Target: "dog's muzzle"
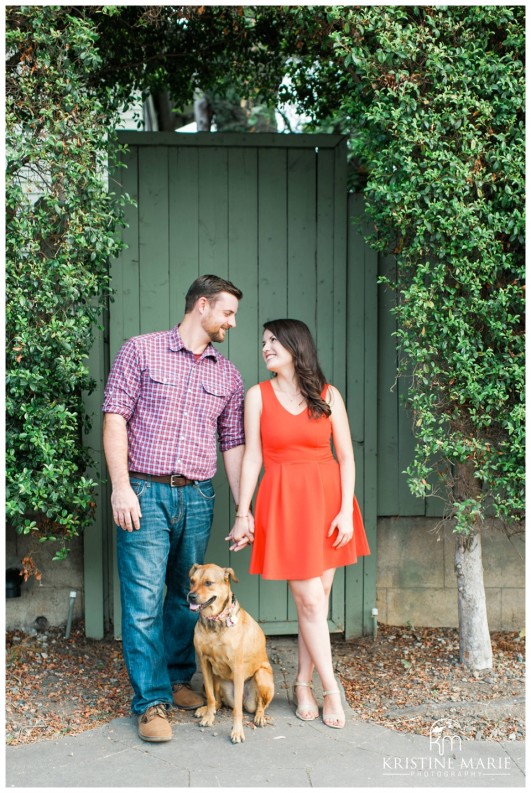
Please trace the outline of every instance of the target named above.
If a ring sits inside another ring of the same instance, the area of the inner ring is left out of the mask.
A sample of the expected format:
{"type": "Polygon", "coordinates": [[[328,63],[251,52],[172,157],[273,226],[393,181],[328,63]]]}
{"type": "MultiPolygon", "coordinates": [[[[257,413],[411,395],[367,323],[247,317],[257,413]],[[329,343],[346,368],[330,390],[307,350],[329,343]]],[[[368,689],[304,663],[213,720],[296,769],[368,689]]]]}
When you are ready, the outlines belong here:
{"type": "Polygon", "coordinates": [[[216,600],[216,595],[212,596],[210,599],[203,603],[197,603],[197,594],[193,592],[188,592],[187,598],[189,605],[190,610],[195,611],[199,611],[205,608],[211,604],[216,600]]]}

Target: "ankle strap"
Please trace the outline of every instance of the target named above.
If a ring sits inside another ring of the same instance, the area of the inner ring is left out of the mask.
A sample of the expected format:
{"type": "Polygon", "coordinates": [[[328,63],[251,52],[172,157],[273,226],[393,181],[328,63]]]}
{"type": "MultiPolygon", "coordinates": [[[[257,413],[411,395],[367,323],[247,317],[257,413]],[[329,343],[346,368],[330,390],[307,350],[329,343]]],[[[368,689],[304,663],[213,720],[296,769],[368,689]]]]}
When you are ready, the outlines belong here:
{"type": "Polygon", "coordinates": [[[293,685],[295,686],[299,686],[308,687],[313,689],[313,683],[311,683],[300,681],[295,681],[293,685]]]}

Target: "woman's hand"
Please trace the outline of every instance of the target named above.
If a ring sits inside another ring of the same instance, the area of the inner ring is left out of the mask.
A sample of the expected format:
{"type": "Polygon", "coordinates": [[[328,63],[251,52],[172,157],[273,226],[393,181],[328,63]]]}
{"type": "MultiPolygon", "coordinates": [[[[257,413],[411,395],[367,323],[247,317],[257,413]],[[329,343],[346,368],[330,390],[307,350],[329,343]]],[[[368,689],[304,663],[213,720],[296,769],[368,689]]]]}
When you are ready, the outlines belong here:
{"type": "Polygon", "coordinates": [[[330,526],[328,537],[331,537],[337,529],[337,537],[333,545],[334,548],[340,548],[347,544],[353,538],[353,518],[352,511],[349,513],[340,513],[335,517],[330,526]]]}
{"type": "Polygon", "coordinates": [[[238,552],[254,541],[254,520],[252,514],[249,513],[246,517],[237,517],[231,531],[225,539],[233,544],[229,546],[229,550],[238,552]]]}

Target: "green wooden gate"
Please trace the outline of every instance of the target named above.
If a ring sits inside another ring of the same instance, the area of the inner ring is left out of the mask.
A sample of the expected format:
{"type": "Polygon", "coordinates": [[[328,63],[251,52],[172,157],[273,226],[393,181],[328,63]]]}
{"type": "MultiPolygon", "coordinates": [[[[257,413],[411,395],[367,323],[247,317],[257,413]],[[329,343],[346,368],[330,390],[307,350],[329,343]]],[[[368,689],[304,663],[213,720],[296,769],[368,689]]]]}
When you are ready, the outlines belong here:
{"type": "MultiPolygon", "coordinates": [[[[101,455],[99,402],[108,367],[124,340],[137,334],[170,328],[183,316],[185,291],[197,275],[210,272],[231,279],[244,292],[235,328],[220,349],[240,368],[247,388],[268,376],[259,354],[263,322],[286,315],[304,320],[314,332],[325,375],[346,395],[357,459],[357,493],[364,515],[373,556],[336,574],[329,617],[330,629],[355,636],[370,628],[370,610],[375,603],[376,519],[376,258],[367,251],[348,267],[347,240],[350,232],[353,250],[360,248],[353,231],[349,232],[346,179],[346,143],[340,136],[141,133],[120,133],[120,142],[128,145],[124,166],[111,179],[112,190],[126,192],[135,198],[136,207],[129,207],[123,237],[127,247],[111,269],[115,298],[110,307],[107,338],[95,347],[93,366],[100,388],[91,398],[95,414],[92,444],[100,452],[100,464],[94,474],[106,477],[101,455]]],[[[296,612],[285,582],[264,581],[248,574],[249,552],[230,553],[224,538],[233,522],[234,511],[222,465],[214,481],[217,493],[214,523],[207,560],[233,568],[241,583],[235,586],[239,598],[269,634],[296,633],[296,612]]],[[[114,563],[114,533],[105,486],[101,489],[98,524],[87,534],[85,556],[86,627],[88,635],[101,636],[106,615],[120,635],[119,591],[114,563]]]]}

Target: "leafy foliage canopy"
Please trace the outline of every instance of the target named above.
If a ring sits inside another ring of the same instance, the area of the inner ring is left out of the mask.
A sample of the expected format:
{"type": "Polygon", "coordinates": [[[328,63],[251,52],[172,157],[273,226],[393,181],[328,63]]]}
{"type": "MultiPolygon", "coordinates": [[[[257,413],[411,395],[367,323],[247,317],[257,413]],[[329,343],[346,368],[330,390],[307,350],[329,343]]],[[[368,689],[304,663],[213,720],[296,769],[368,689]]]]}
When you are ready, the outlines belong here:
{"type": "Polygon", "coordinates": [[[294,9],[286,43],[295,54],[298,41],[304,41],[304,50],[289,60],[291,86],[283,89],[316,124],[348,133],[352,156],[367,179],[364,192],[372,229],[368,239],[373,248],[396,255],[397,275],[389,285],[397,291],[397,336],[402,360],[401,373],[410,378],[409,404],[413,411],[416,442],[415,458],[407,471],[411,490],[422,497],[436,490],[448,501],[459,532],[467,533],[491,511],[510,525],[522,518],[524,506],[524,291],[524,9],[515,7],[367,7],[294,9]],[[456,472],[472,469],[474,482],[468,493],[456,479],[456,472]],[[435,460],[440,461],[438,483],[433,485],[435,460]]]}

